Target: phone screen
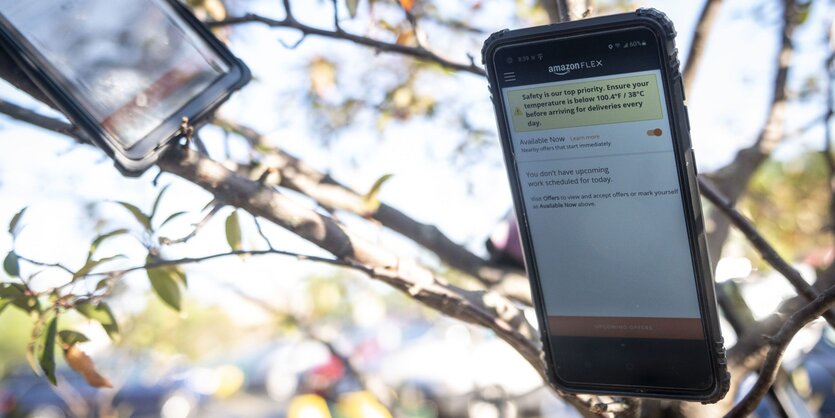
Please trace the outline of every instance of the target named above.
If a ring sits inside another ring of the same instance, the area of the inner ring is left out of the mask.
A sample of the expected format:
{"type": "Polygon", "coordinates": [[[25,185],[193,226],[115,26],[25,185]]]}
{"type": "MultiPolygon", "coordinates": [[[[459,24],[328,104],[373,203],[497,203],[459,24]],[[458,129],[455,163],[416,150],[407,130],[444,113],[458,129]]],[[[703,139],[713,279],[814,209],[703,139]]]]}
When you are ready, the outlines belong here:
{"type": "Polygon", "coordinates": [[[674,143],[657,39],[649,29],[637,28],[587,36],[502,47],[496,51],[495,64],[513,155],[515,173],[529,235],[531,263],[537,274],[558,376],[567,381],[646,386],[706,386],[710,381],[710,364],[702,324],[696,276],[674,143]]]}
{"type": "Polygon", "coordinates": [[[181,19],[163,0],[0,0],[0,16],[9,22],[24,40],[50,65],[47,69],[80,104],[122,148],[129,149],[210,85],[229,71],[229,66],[200,38],[183,30],[181,19]]]}

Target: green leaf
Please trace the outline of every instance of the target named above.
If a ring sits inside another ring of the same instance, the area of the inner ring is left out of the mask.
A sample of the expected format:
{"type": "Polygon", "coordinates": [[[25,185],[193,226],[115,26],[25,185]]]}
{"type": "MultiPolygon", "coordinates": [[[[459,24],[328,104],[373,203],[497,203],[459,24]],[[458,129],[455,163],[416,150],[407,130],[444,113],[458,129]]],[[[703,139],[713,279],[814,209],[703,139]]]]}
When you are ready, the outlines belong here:
{"type": "Polygon", "coordinates": [[[62,342],[67,345],[74,345],[78,343],[88,342],[90,339],[83,334],[79,332],[71,330],[63,330],[58,332],[58,334],[62,342]]]}
{"type": "Polygon", "coordinates": [[[236,209],[226,218],[226,237],[229,245],[233,251],[238,251],[242,249],[242,236],[238,214],[236,209]]]}
{"type": "Polygon", "coordinates": [[[126,202],[118,201],[114,202],[122,206],[130,212],[135,218],[139,223],[143,225],[147,231],[151,231],[150,217],[142,212],[138,207],[126,202]]]}
{"type": "Polygon", "coordinates": [[[57,384],[55,373],[56,362],[55,361],[55,347],[57,328],[58,317],[56,315],[49,323],[44,339],[42,351],[38,357],[40,366],[47,378],[53,385],[57,384]]]}
{"type": "Polygon", "coordinates": [[[116,236],[122,235],[127,233],[130,231],[127,229],[118,229],[113,231],[106,233],[97,237],[91,244],[88,255],[87,260],[91,260],[93,255],[96,250],[104,241],[116,236]]]}
{"type": "Polygon", "coordinates": [[[798,26],[803,25],[807,21],[810,14],[810,9],[809,4],[805,4],[807,5],[802,5],[798,7],[799,11],[795,16],[796,22],[798,26]]]}
{"type": "Polygon", "coordinates": [[[187,211],[180,211],[172,214],[165,219],[159,226],[159,228],[161,228],[178,217],[188,213],[187,211]]]}
{"type": "Polygon", "coordinates": [[[19,258],[14,251],[10,251],[4,259],[3,264],[4,271],[11,277],[19,277],[20,273],[19,262],[19,258]]]}
{"type": "Polygon", "coordinates": [[[185,271],[179,266],[171,266],[169,267],[172,271],[172,277],[177,280],[186,288],[188,287],[187,277],[185,271]]]}
{"type": "Polygon", "coordinates": [[[369,212],[373,212],[377,210],[380,204],[380,202],[377,197],[382,187],[389,179],[393,177],[393,174],[385,174],[377,179],[370,189],[364,197],[366,207],[369,212]]]}
{"type": "Polygon", "coordinates": [[[185,274],[179,275],[183,271],[177,266],[166,266],[148,269],[147,274],[153,289],[163,302],[178,311],[181,309],[181,293],[178,282],[185,281],[185,274]]]}
{"type": "Polygon", "coordinates": [[[119,328],[114,316],[108,305],[103,302],[95,305],[87,301],[76,302],[75,309],[84,316],[89,319],[99,322],[111,338],[111,339],[115,339],[119,332],[119,328]]]}
{"type": "Polygon", "coordinates": [[[350,17],[352,18],[356,17],[357,13],[358,6],[359,0],[346,0],[346,5],[348,9],[350,17]]]}
{"type": "Polygon", "coordinates": [[[161,189],[161,190],[154,202],[152,208],[149,218],[153,219],[157,212],[158,207],[164,194],[166,191],[170,186],[170,184],[169,184],[165,186],[161,189]]]}
{"type": "Polygon", "coordinates": [[[72,280],[74,280],[87,275],[95,268],[100,265],[106,262],[116,259],[126,257],[120,254],[116,255],[107,257],[97,260],[89,260],[77,271],[73,275],[72,280]]]}
{"type": "Polygon", "coordinates": [[[4,283],[0,285],[0,300],[5,301],[5,305],[11,304],[28,313],[41,310],[40,303],[36,296],[32,295],[27,295],[26,288],[24,285],[17,283],[4,283]]]}
{"type": "Polygon", "coordinates": [[[23,207],[19,212],[14,215],[9,224],[8,232],[14,236],[20,231],[17,227],[20,220],[24,214],[28,207],[23,207]]]}

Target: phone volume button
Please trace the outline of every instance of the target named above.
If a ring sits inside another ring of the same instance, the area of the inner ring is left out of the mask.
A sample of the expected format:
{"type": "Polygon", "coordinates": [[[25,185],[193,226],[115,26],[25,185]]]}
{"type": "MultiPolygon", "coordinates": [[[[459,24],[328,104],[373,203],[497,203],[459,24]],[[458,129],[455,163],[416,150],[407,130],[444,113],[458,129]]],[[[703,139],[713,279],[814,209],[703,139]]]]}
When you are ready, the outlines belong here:
{"type": "Polygon", "coordinates": [[[698,166],[696,162],[695,152],[694,151],[691,146],[689,151],[690,155],[690,161],[693,167],[693,168],[694,173],[697,177],[699,173],[698,170],[698,166]]]}
{"type": "Polygon", "coordinates": [[[691,128],[689,116],[689,111],[686,105],[684,105],[684,112],[686,127],[688,132],[690,132],[691,128]]]}

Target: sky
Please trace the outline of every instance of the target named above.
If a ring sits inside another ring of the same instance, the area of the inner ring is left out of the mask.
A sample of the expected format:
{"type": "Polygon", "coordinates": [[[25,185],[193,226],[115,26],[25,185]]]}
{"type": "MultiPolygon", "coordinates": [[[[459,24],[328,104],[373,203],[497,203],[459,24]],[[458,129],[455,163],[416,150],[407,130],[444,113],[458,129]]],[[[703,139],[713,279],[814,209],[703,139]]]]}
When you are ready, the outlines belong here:
{"type": "MultiPolygon", "coordinates": [[[[323,142],[311,125],[303,94],[308,85],[307,64],[312,57],[325,56],[338,63],[338,86],[347,94],[369,91],[373,96],[392,76],[369,77],[368,69],[395,66],[405,59],[339,41],[309,37],[295,49],[284,48],[277,40],[294,43],[298,33],[252,25],[233,30],[231,49],[250,66],[256,79],[224,105],[219,114],[255,127],[267,134],[273,143],[361,192],[368,190],[377,178],[389,172],[395,176],[382,187],[380,199],[422,222],[434,224],[453,239],[482,255],[485,236],[512,205],[496,137],[477,161],[464,165],[452,163],[462,133],[449,121],[418,118],[390,123],[381,135],[370,118],[358,114],[356,124],[323,142]]],[[[131,216],[112,201],[127,201],[147,210],[160,190],[151,183],[157,171],[153,168],[137,179],[123,178],[100,151],[0,116],[0,222],[10,219],[22,206],[30,207],[15,251],[30,258],[76,266],[83,262],[89,243],[97,234],[121,227],[138,228],[131,216]]],[[[780,9],[777,1],[725,0],[711,35],[693,92],[688,98],[694,146],[701,172],[707,172],[729,162],[738,148],[751,143],[762,126],[772,81],[780,9]]],[[[284,258],[228,259],[190,266],[188,298],[229,307],[243,321],[259,321],[260,311],[228,297],[228,284],[279,303],[291,300],[302,288],[300,279],[311,274],[327,274],[331,268],[284,258]]],[[[465,106],[477,126],[494,131],[494,115],[483,77],[461,73],[448,77],[430,77],[418,87],[437,97],[442,110],[465,106]]],[[[822,71],[824,16],[832,14],[825,2],[815,2],[812,20],[801,29],[790,84],[795,87],[822,71]]],[[[158,183],[172,185],[160,209],[165,214],[185,209],[190,213],[168,227],[162,235],[178,237],[187,233],[211,197],[204,190],[164,174],[158,183]]],[[[433,265],[434,257],[383,228],[349,216],[340,216],[350,229],[370,240],[433,265]]],[[[223,223],[229,207],[216,216],[191,243],[166,250],[165,257],[193,256],[226,251],[223,223]]],[[[687,51],[700,2],[646,1],[641,4],[665,11],[677,26],[679,51],[687,51]]],[[[466,63],[468,53],[478,57],[483,36],[449,38],[442,30],[427,30],[427,44],[449,59],[466,63]]],[[[487,2],[470,23],[489,32],[513,25],[514,2],[487,2]]],[[[314,26],[331,27],[330,2],[294,2],[296,18],[314,26]]],[[[822,129],[819,125],[778,149],[778,158],[788,158],[821,146],[822,129]]],[[[323,251],[270,224],[265,229],[275,245],[301,253],[325,255],[323,251]]],[[[823,112],[821,96],[810,102],[790,106],[787,131],[796,129],[823,112]]],[[[141,309],[148,286],[142,273],[128,278],[132,296],[122,298],[117,310],[125,312],[141,309]]],[[[140,265],[145,254],[133,238],[124,237],[113,240],[106,251],[129,253],[131,258],[112,265],[140,265]]],[[[48,109],[1,83],[0,97],[50,114],[48,109]]],[[[275,1],[247,2],[247,9],[279,18],[283,14],[275,1]]],[[[443,13],[468,19],[467,2],[439,2],[443,13]]],[[[222,135],[215,129],[202,133],[212,152],[222,153],[222,135]]],[[[360,7],[360,20],[343,22],[345,29],[361,34],[370,30],[362,19],[367,9],[360,7]]],[[[252,223],[244,217],[245,247],[261,245],[252,223]]],[[[36,279],[42,287],[67,279],[56,272],[46,272],[36,279]]],[[[10,236],[0,233],[0,254],[9,250],[12,244],[10,236]]],[[[232,153],[242,152],[233,142],[232,153]]]]}

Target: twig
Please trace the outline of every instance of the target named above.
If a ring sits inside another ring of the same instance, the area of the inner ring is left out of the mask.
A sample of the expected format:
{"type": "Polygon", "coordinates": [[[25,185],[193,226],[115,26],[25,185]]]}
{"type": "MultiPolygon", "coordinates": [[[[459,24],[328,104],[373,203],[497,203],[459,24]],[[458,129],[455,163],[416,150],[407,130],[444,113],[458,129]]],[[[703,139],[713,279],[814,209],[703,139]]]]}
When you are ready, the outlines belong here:
{"type": "Polygon", "coordinates": [[[751,390],[745,396],[725,417],[729,418],[744,417],[752,413],[775,381],[784,352],[796,333],[809,323],[814,320],[835,305],[835,285],[823,292],[813,301],[794,313],[789,318],[782,326],[777,334],[767,339],[770,347],[760,370],[758,378],[751,390]]]}
{"type": "Polygon", "coordinates": [[[31,264],[40,266],[45,267],[57,268],[71,275],[75,275],[75,271],[67,267],[62,264],[58,263],[45,262],[39,261],[17,254],[18,258],[31,264]]]}
{"type": "Polygon", "coordinates": [[[339,19],[338,6],[338,4],[339,0],[332,0],[333,8],[333,19],[335,32],[339,33],[343,33],[344,32],[341,27],[339,19]]]}
{"type": "Polygon", "coordinates": [[[273,250],[274,248],[270,240],[263,231],[259,220],[258,217],[253,217],[254,222],[258,233],[265,242],[270,250],[273,250]]]}
{"type": "Polygon", "coordinates": [[[4,100],[0,98],[0,113],[5,114],[17,120],[35,125],[54,132],[72,137],[78,138],[80,142],[89,142],[85,139],[81,139],[85,136],[78,128],[71,124],[52,117],[46,116],[28,109],[4,100]]]}
{"type": "MultiPolygon", "coordinates": [[[[766,240],[746,217],[736,210],[731,202],[725,197],[721,193],[711,181],[700,175],[699,182],[701,193],[723,213],[739,231],[744,234],[751,244],[772,267],[785,277],[798,293],[809,301],[815,300],[819,295],[818,291],[804,280],[801,274],[784,259],[779,254],[766,240]]],[[[824,316],[830,325],[835,327],[835,312],[825,311],[824,316]]]]}
{"type": "Polygon", "coordinates": [[[682,72],[682,76],[686,93],[691,92],[699,64],[703,55],[708,36],[712,28],[721,5],[722,0],[706,0],[699,16],[688,53],[682,72]]]}
{"type": "Polygon", "coordinates": [[[290,21],[292,21],[291,22],[296,20],[292,11],[290,0],[282,0],[282,4],[285,10],[285,20],[290,21]]]}
{"type": "Polygon", "coordinates": [[[473,64],[464,64],[451,61],[423,47],[412,47],[383,41],[350,33],[340,30],[328,30],[307,25],[298,21],[289,14],[283,19],[275,19],[255,14],[249,13],[241,16],[231,17],[226,19],[207,23],[211,27],[225,26],[252,23],[261,23],[271,27],[279,27],[290,28],[300,31],[304,36],[311,35],[319,36],[348,41],[373,48],[379,51],[402,54],[437,64],[450,69],[467,72],[482,76],[486,75],[485,70],[473,64]]]}
{"type": "MultiPolygon", "coordinates": [[[[356,262],[332,258],[301,254],[296,252],[273,249],[266,250],[237,250],[213,254],[197,257],[189,257],[174,259],[159,259],[153,262],[127,268],[100,272],[91,272],[80,277],[98,277],[103,276],[116,277],[120,277],[132,272],[151,269],[168,266],[195,264],[215,259],[236,256],[245,256],[278,255],[294,257],[303,260],[307,260],[342,267],[350,268],[369,275],[375,274],[374,269],[356,262]]],[[[70,274],[74,274],[74,272],[59,264],[42,262],[21,256],[19,258],[33,264],[50,267],[59,268],[70,274]]]]}
{"type": "Polygon", "coordinates": [[[159,237],[159,243],[162,245],[172,245],[187,242],[197,234],[213,217],[224,205],[216,201],[215,202],[211,210],[206,214],[202,220],[195,224],[193,230],[185,236],[177,239],[172,239],[165,237],[159,237]]]}
{"type": "Polygon", "coordinates": [[[827,165],[828,171],[829,205],[829,221],[827,227],[835,235],[835,156],[833,156],[832,131],[830,124],[833,114],[835,114],[835,105],[833,95],[835,91],[832,80],[833,74],[833,63],[835,60],[835,51],[832,47],[832,39],[830,39],[830,31],[826,31],[826,35],[825,39],[827,46],[830,50],[830,54],[825,61],[824,65],[826,78],[824,92],[826,96],[826,110],[823,118],[824,134],[824,148],[822,151],[822,155],[827,165]]]}

